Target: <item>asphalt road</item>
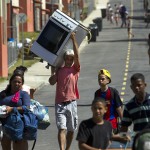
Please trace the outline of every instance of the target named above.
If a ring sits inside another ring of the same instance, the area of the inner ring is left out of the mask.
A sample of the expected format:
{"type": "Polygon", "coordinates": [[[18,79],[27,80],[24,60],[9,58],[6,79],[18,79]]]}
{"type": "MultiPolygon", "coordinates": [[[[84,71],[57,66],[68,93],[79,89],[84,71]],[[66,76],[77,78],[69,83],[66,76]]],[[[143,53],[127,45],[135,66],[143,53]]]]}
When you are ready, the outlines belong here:
{"type": "MultiPolygon", "coordinates": [[[[148,34],[150,31],[148,28],[145,28],[145,24],[142,18],[144,14],[143,5],[141,0],[135,0],[132,5],[132,0],[124,0],[124,5],[125,3],[129,13],[133,16],[132,20],[133,24],[132,32],[136,35],[129,41],[127,34],[127,29],[119,26],[113,25],[105,19],[103,19],[103,28],[98,37],[96,42],[92,42],[86,45],[82,50],[80,54],[81,66],[81,72],[79,82],[80,99],[78,102],[78,106],[79,124],[81,120],[89,118],[91,116],[90,105],[94,95],[95,90],[99,88],[97,80],[98,69],[105,68],[111,72],[112,78],[112,82],[109,86],[115,87],[119,91],[125,104],[131,97],[132,99],[133,94],[130,88],[130,78],[132,74],[139,72],[144,74],[146,78],[147,86],[147,91],[150,91],[150,67],[148,63],[148,58],[147,51],[148,47],[146,41],[148,34]]],[[[49,106],[49,112],[51,120],[51,126],[46,129],[48,130],[38,132],[38,136],[37,143],[34,150],[43,150],[41,149],[50,150],[59,150],[57,139],[57,129],[55,123],[54,99],[55,95],[55,86],[51,86],[47,84],[38,91],[36,93],[35,98],[45,105],[49,106]]],[[[71,150],[77,150],[78,148],[77,142],[74,137],[72,145],[71,150]]],[[[121,1],[117,0],[110,0],[111,4],[118,3],[121,1]]],[[[118,24],[120,25],[120,20],[118,24]]],[[[76,138],[76,132],[75,135],[76,138]]],[[[32,142],[29,143],[32,144],[32,142]]]]}

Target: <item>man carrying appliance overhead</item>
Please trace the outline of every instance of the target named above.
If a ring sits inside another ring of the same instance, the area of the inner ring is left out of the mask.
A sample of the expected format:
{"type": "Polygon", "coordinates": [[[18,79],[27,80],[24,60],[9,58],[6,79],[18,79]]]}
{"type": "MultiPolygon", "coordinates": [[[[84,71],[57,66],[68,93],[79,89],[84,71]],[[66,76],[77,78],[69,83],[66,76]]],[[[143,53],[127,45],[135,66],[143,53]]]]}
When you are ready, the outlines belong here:
{"type": "Polygon", "coordinates": [[[78,123],[77,108],[77,104],[76,99],[79,99],[78,85],[77,84],[79,76],[80,70],[80,65],[78,51],[78,45],[75,37],[75,33],[71,33],[71,37],[73,44],[73,50],[71,49],[67,49],[64,55],[64,66],[60,68],[53,68],[52,71],[52,75],[49,79],[50,86],[56,84],[56,88],[55,105],[56,122],[58,130],[58,139],[60,150],[69,150],[73,139],[74,133],[74,132],[77,128],[78,123]]]}

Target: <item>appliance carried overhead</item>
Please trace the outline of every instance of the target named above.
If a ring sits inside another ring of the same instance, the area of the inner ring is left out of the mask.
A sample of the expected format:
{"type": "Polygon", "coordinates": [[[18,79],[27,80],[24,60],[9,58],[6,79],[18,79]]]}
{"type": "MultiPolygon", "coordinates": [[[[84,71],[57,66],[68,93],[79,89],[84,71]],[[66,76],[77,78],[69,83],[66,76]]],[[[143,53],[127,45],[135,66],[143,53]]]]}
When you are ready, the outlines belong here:
{"type": "Polygon", "coordinates": [[[63,62],[63,56],[66,50],[69,49],[73,49],[73,46],[72,41],[70,38],[71,33],[75,31],[75,35],[78,45],[79,46],[89,31],[89,29],[88,29],[80,23],[74,20],[70,17],[65,14],[59,10],[57,9],[50,17],[45,26],[39,35],[37,39],[33,44],[31,48],[31,51],[44,60],[48,62],[51,66],[58,67],[62,66],[63,62]]]}

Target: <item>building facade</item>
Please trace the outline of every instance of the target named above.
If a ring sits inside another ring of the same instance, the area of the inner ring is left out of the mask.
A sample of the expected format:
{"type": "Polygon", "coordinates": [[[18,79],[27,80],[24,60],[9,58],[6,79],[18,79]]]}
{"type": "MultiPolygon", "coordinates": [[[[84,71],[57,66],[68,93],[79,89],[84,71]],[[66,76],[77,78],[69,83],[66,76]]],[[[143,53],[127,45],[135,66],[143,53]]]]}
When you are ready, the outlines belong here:
{"type": "Polygon", "coordinates": [[[8,69],[10,65],[16,61],[17,61],[17,43],[19,43],[19,34],[22,30],[22,25],[23,27],[23,31],[26,32],[36,32],[36,31],[40,32],[43,28],[48,20],[50,15],[57,9],[61,10],[62,11],[76,20],[80,21],[81,20],[85,19],[88,14],[93,10],[95,5],[94,5],[93,1],[89,0],[0,0],[0,37],[1,35],[0,42],[0,77],[8,77],[8,69]],[[20,15],[25,15],[26,17],[25,21],[23,22],[20,21],[20,15]]]}
{"type": "Polygon", "coordinates": [[[1,35],[0,42],[0,76],[3,77],[7,77],[8,75],[8,65],[7,61],[8,63],[7,47],[7,1],[5,1],[1,0],[0,3],[0,37],[1,35]]]}

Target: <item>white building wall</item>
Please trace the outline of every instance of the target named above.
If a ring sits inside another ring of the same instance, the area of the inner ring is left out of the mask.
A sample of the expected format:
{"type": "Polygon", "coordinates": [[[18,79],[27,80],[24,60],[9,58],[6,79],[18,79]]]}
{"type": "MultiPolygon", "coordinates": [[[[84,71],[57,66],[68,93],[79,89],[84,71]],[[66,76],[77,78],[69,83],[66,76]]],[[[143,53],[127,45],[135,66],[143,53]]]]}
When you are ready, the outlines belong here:
{"type": "Polygon", "coordinates": [[[42,0],[42,9],[46,9],[46,0],[42,0]]]}
{"type": "Polygon", "coordinates": [[[108,4],[109,0],[95,0],[95,5],[96,9],[103,9],[107,7],[107,2],[108,4]]]}
{"type": "Polygon", "coordinates": [[[6,1],[4,1],[0,0],[0,17],[3,17],[4,20],[8,19],[7,18],[7,12],[6,9],[7,11],[6,5],[6,1]]]}
{"type": "Polygon", "coordinates": [[[19,0],[12,0],[12,6],[19,6],[19,0]]]}

